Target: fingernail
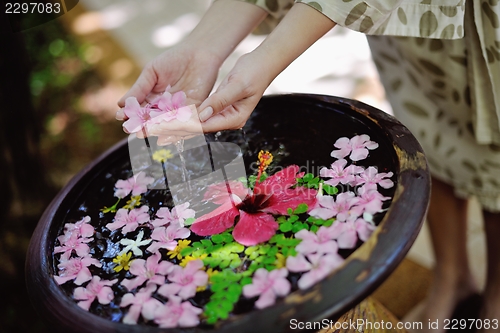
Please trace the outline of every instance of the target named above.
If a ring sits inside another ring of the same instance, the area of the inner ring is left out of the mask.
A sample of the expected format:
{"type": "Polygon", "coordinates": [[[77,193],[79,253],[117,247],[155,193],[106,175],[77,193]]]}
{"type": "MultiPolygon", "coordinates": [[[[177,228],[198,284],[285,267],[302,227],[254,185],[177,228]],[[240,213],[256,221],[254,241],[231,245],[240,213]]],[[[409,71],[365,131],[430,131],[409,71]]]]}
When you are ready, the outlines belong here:
{"type": "Polygon", "coordinates": [[[203,122],[210,118],[213,114],[213,108],[209,106],[210,107],[205,108],[199,115],[200,120],[203,122]]]}

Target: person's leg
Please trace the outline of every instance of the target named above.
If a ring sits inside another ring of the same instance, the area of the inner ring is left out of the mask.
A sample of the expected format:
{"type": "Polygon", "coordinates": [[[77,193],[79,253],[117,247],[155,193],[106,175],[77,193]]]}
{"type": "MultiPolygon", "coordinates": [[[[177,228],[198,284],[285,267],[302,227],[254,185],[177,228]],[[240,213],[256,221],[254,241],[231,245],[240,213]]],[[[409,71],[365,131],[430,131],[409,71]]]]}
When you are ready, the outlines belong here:
{"type": "Polygon", "coordinates": [[[454,194],[453,187],[433,178],[432,183],[431,201],[427,217],[436,261],[433,273],[434,277],[422,315],[422,319],[425,327],[429,319],[433,322],[439,320],[439,331],[443,331],[444,320],[450,318],[457,303],[477,291],[478,289],[469,267],[466,248],[467,214],[467,200],[457,198],[454,194]]]}
{"type": "Polygon", "coordinates": [[[500,214],[483,211],[484,221],[484,226],[487,243],[487,279],[483,297],[483,307],[481,313],[481,317],[483,320],[483,325],[485,319],[496,320],[496,326],[494,322],[490,330],[484,329],[480,332],[487,332],[500,331],[500,214]],[[497,329],[492,329],[494,325],[497,329]]]}

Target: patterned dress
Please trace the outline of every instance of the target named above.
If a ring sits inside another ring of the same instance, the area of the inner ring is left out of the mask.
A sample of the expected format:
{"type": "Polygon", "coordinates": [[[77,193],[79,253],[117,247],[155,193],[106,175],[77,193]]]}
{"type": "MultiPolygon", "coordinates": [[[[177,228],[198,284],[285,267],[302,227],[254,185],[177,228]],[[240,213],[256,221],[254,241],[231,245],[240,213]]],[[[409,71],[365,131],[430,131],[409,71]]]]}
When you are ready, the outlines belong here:
{"type": "MultiPolygon", "coordinates": [[[[409,128],[423,146],[433,176],[453,186],[457,195],[465,198],[476,196],[484,209],[500,213],[500,0],[322,0],[302,2],[321,12],[339,25],[367,34],[373,57],[396,117],[409,128]]],[[[259,28],[260,32],[269,32],[279,21],[293,4],[293,0],[243,0],[262,7],[271,13],[259,28]]]]}

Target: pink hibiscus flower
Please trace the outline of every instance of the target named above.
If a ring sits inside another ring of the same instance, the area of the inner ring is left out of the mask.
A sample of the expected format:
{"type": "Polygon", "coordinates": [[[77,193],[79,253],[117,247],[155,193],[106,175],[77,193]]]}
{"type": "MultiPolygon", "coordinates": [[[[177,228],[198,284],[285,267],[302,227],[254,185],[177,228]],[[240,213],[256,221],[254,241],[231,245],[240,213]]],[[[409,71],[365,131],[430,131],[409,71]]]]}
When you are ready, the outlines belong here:
{"type": "Polygon", "coordinates": [[[346,169],[345,167],[348,162],[344,159],[340,159],[331,164],[331,169],[323,168],[320,171],[320,176],[327,178],[333,178],[325,182],[326,183],[332,186],[338,185],[339,183],[344,184],[353,184],[356,179],[356,175],[364,171],[362,167],[354,165],[349,165],[346,169]]]}
{"type": "Polygon", "coordinates": [[[353,161],[357,161],[365,159],[368,155],[368,150],[373,150],[379,147],[378,143],[371,141],[369,136],[365,134],[361,135],[357,135],[349,139],[346,137],[339,138],[335,143],[334,146],[340,150],[334,150],[331,152],[331,156],[338,159],[341,159],[349,155],[350,159],[353,161]]]}
{"type": "Polygon", "coordinates": [[[146,223],[150,221],[150,217],[148,213],[149,207],[144,205],[142,207],[134,209],[129,212],[127,209],[119,209],[116,214],[113,222],[106,225],[106,229],[107,228],[112,231],[122,228],[121,232],[124,234],[135,231],[140,225],[146,223]]]}
{"type": "Polygon", "coordinates": [[[168,276],[168,280],[172,283],[162,285],[157,292],[162,296],[170,298],[173,295],[179,295],[183,300],[195,296],[197,287],[205,286],[208,281],[208,274],[202,270],[203,266],[203,261],[198,259],[198,260],[189,261],[184,268],[177,265],[175,265],[168,276]]]}
{"type": "MultiPolygon", "coordinates": [[[[235,220],[239,215],[239,220],[234,228],[232,235],[237,242],[246,246],[251,246],[269,240],[275,233],[279,226],[271,214],[288,215],[287,208],[296,208],[300,203],[304,203],[311,207],[316,203],[316,190],[301,188],[289,188],[296,183],[296,177],[301,177],[302,173],[297,175],[299,167],[295,165],[286,168],[269,177],[261,183],[256,183],[253,192],[247,192],[246,197],[242,198],[226,192],[227,198],[223,204],[210,213],[198,218],[191,227],[191,231],[198,235],[205,236],[221,233],[235,224],[235,220]]],[[[223,199],[219,197],[218,202],[222,203],[223,199]]]]}
{"type": "Polygon", "coordinates": [[[335,200],[330,196],[320,196],[318,199],[318,205],[310,211],[310,215],[318,218],[327,219],[334,217],[339,221],[344,221],[358,218],[363,212],[363,208],[357,205],[360,199],[351,191],[338,194],[335,200]]]}
{"type": "Polygon", "coordinates": [[[366,241],[374,231],[376,227],[372,224],[368,222],[361,218],[354,221],[348,221],[344,223],[340,222],[337,222],[333,225],[338,225],[342,227],[342,231],[337,238],[338,247],[344,249],[350,249],[354,248],[358,240],[358,236],[362,241],[366,241]]]}
{"type": "Polygon", "coordinates": [[[181,297],[170,296],[168,302],[156,309],[155,314],[155,321],[159,326],[160,328],[187,327],[193,327],[199,324],[200,321],[198,315],[202,313],[202,309],[195,307],[188,301],[182,302],[181,297]]]}
{"type": "Polygon", "coordinates": [[[159,253],[155,253],[146,260],[142,259],[134,259],[130,265],[129,272],[137,277],[130,279],[125,279],[120,283],[129,290],[132,290],[137,287],[148,281],[148,284],[152,283],[157,285],[161,285],[165,283],[165,276],[173,270],[174,264],[167,261],[161,261],[161,256],[159,253]]]}
{"type": "Polygon", "coordinates": [[[209,186],[208,190],[204,193],[204,200],[212,202],[218,204],[225,204],[228,200],[228,185],[230,194],[235,195],[241,198],[243,198],[248,194],[248,190],[241,181],[237,181],[231,180],[226,183],[214,184],[209,186]]]}
{"type": "Polygon", "coordinates": [[[310,254],[306,257],[300,253],[295,256],[287,257],[286,266],[290,272],[308,272],[301,276],[298,282],[298,287],[301,289],[306,289],[328,276],[331,272],[342,264],[344,260],[340,255],[331,253],[327,255],[317,254],[310,254]]]}
{"type": "Polygon", "coordinates": [[[157,227],[162,226],[169,224],[176,224],[183,228],[185,220],[190,218],[194,218],[195,214],[194,210],[188,208],[191,203],[187,202],[180,205],[174,206],[170,212],[169,207],[164,207],[160,208],[156,214],[158,218],[152,221],[153,226],[157,227]]]}
{"type": "Polygon", "coordinates": [[[177,241],[174,239],[184,239],[190,236],[191,233],[189,229],[185,228],[181,228],[177,225],[169,225],[167,228],[163,227],[155,228],[151,234],[151,238],[155,241],[146,249],[151,252],[156,252],[158,249],[163,248],[170,250],[174,250],[177,245],[177,241]]]}
{"type": "Polygon", "coordinates": [[[146,125],[150,121],[154,118],[162,114],[164,112],[152,108],[148,106],[142,108],[135,97],[128,97],[125,102],[125,106],[123,111],[128,120],[123,123],[123,127],[127,133],[136,133],[142,130],[146,125]]]}
{"type": "Polygon", "coordinates": [[[132,196],[136,196],[146,192],[147,190],[147,185],[153,183],[154,178],[146,176],[144,172],[139,172],[138,174],[133,176],[126,180],[118,180],[115,185],[115,191],[114,196],[119,198],[123,198],[132,192],[132,196]]]}
{"type": "Polygon", "coordinates": [[[309,254],[318,252],[322,254],[331,253],[338,253],[338,248],[337,244],[334,239],[338,236],[339,232],[334,228],[327,227],[321,226],[316,233],[303,229],[295,234],[295,238],[303,240],[296,246],[295,250],[300,253],[305,254],[309,254]]]}
{"type": "Polygon", "coordinates": [[[282,297],[286,296],[290,292],[291,286],[290,282],[286,279],[288,272],[286,268],[277,269],[270,272],[263,268],[259,268],[254,274],[252,281],[252,283],[243,287],[243,295],[248,298],[251,298],[260,295],[259,299],[255,302],[255,306],[260,309],[270,306],[274,304],[277,296],[282,297]]]}
{"type": "Polygon", "coordinates": [[[65,260],[61,260],[60,264],[58,264],[58,271],[59,275],[53,277],[59,285],[64,283],[70,280],[74,280],[75,285],[79,285],[92,279],[92,275],[88,267],[88,266],[93,265],[97,267],[101,267],[102,265],[98,260],[88,256],[82,258],[78,257],[65,260]]]}
{"type": "Polygon", "coordinates": [[[93,276],[92,279],[86,287],[79,287],[74,290],[73,296],[75,300],[79,301],[78,304],[81,308],[88,311],[93,301],[97,298],[99,303],[105,305],[110,303],[114,298],[113,289],[109,288],[119,280],[115,279],[110,281],[106,280],[101,280],[100,276],[93,276]]]}
{"type": "Polygon", "coordinates": [[[136,294],[128,293],[124,295],[120,304],[120,307],[125,307],[131,305],[127,313],[123,318],[123,323],[128,324],[137,324],[140,314],[146,320],[153,320],[155,313],[156,309],[163,305],[159,300],[152,297],[151,296],[154,291],[156,291],[157,286],[153,284],[149,284],[144,288],[139,290],[136,294]]]}
{"type": "Polygon", "coordinates": [[[392,180],[385,178],[389,178],[393,176],[393,172],[383,173],[378,173],[377,167],[369,167],[363,172],[356,176],[356,185],[365,184],[377,184],[386,189],[390,188],[394,186],[394,184],[392,180]]]}

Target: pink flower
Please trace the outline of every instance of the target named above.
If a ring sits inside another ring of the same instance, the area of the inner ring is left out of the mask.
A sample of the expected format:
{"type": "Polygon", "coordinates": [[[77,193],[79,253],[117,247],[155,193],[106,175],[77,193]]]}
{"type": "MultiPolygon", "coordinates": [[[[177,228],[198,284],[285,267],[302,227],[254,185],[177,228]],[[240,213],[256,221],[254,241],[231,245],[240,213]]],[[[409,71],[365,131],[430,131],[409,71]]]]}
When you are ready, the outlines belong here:
{"type": "Polygon", "coordinates": [[[144,172],[140,172],[127,180],[118,180],[115,185],[115,191],[114,196],[120,198],[125,198],[128,194],[132,193],[132,197],[133,196],[139,195],[147,191],[147,185],[153,183],[154,178],[146,176],[144,172]]]}
{"type": "Polygon", "coordinates": [[[193,306],[190,302],[186,301],[181,303],[182,299],[180,297],[170,296],[168,302],[162,306],[158,307],[155,312],[155,321],[159,326],[160,328],[187,327],[193,327],[199,324],[199,319],[198,315],[202,313],[202,309],[193,306]]]}
{"type": "Polygon", "coordinates": [[[59,275],[53,277],[59,285],[64,283],[70,280],[74,280],[75,285],[80,285],[85,282],[91,280],[92,276],[88,266],[93,265],[97,267],[101,267],[102,265],[98,260],[88,256],[82,258],[78,257],[65,260],[61,260],[57,267],[58,267],[59,275]]]}
{"type": "Polygon", "coordinates": [[[169,225],[167,228],[161,227],[154,229],[152,233],[151,238],[156,241],[151,244],[147,249],[148,251],[153,252],[157,251],[158,249],[163,248],[170,250],[174,250],[177,245],[177,241],[174,239],[184,239],[190,236],[191,233],[189,229],[185,228],[181,228],[177,225],[169,225]]]}
{"type": "Polygon", "coordinates": [[[163,296],[169,298],[173,295],[179,295],[183,300],[195,296],[197,287],[205,286],[208,281],[208,274],[202,270],[203,266],[203,261],[198,259],[198,260],[189,261],[184,268],[178,265],[174,266],[171,272],[168,276],[168,280],[172,283],[165,284],[159,288],[158,293],[163,296]]]}
{"type": "Polygon", "coordinates": [[[287,258],[286,266],[290,272],[308,272],[301,276],[298,282],[298,287],[301,289],[306,289],[328,276],[331,272],[342,264],[344,260],[339,254],[330,254],[326,255],[318,254],[311,254],[307,256],[307,260],[303,254],[299,253],[296,257],[291,256],[287,258]]]}
{"type": "Polygon", "coordinates": [[[353,184],[356,179],[356,174],[363,172],[363,168],[355,165],[351,165],[346,168],[345,167],[348,162],[344,159],[340,159],[331,164],[331,169],[323,168],[320,171],[320,176],[332,178],[324,183],[326,183],[332,186],[336,186],[340,183],[345,184],[353,184]]]}
{"type": "Polygon", "coordinates": [[[163,94],[155,99],[151,102],[151,107],[156,108],[163,112],[174,111],[183,107],[187,105],[185,100],[187,99],[186,94],[182,91],[177,92],[172,95],[168,90],[172,87],[168,86],[163,94]]]}
{"type": "Polygon", "coordinates": [[[109,288],[119,280],[115,279],[110,281],[106,280],[101,280],[100,276],[93,276],[92,279],[86,287],[79,287],[74,290],[73,296],[75,300],[79,301],[78,304],[81,308],[88,311],[93,301],[97,298],[99,303],[105,305],[110,303],[114,298],[113,289],[109,288]]]}
{"type": "Polygon", "coordinates": [[[393,187],[394,184],[392,180],[384,178],[389,178],[393,176],[393,172],[383,173],[378,173],[377,167],[368,167],[365,171],[356,176],[356,185],[365,184],[377,184],[386,189],[393,187]]]}
{"type": "Polygon", "coordinates": [[[368,155],[368,150],[373,150],[379,147],[377,142],[371,141],[369,136],[365,134],[361,135],[357,135],[350,139],[346,137],[339,138],[335,143],[334,146],[340,150],[333,150],[330,155],[335,158],[339,159],[349,156],[352,161],[357,161],[365,159],[368,155]]]}
{"type": "Polygon", "coordinates": [[[162,112],[151,108],[147,106],[142,108],[135,97],[130,97],[126,99],[125,104],[123,111],[128,120],[124,122],[122,126],[123,126],[127,133],[135,133],[141,131],[146,124],[152,119],[162,114],[162,112]]]}
{"type": "Polygon", "coordinates": [[[363,211],[372,215],[382,210],[383,201],[391,199],[390,197],[386,197],[376,190],[376,185],[368,183],[358,189],[359,199],[357,205],[363,209],[363,211]]]}
{"type": "Polygon", "coordinates": [[[310,215],[318,218],[327,219],[334,217],[339,221],[345,221],[349,219],[355,219],[360,216],[364,212],[361,206],[355,206],[359,203],[359,198],[355,197],[354,193],[349,191],[338,194],[335,200],[330,196],[322,196],[318,198],[318,206],[310,211],[310,215]]]}
{"type": "MultiPolygon", "coordinates": [[[[243,200],[236,195],[227,193],[227,198],[224,203],[213,211],[197,219],[191,227],[191,231],[198,235],[203,236],[218,234],[233,226],[238,215],[239,220],[234,228],[232,235],[237,242],[246,246],[251,246],[269,240],[279,227],[272,214],[288,215],[287,208],[296,208],[301,202],[313,207],[316,201],[316,190],[301,188],[289,188],[296,183],[296,177],[302,176],[297,174],[299,167],[295,165],[286,168],[269,177],[261,183],[256,184],[253,193],[249,191],[243,200]]],[[[219,196],[216,201],[223,203],[223,199],[219,196]]]]}
{"type": "Polygon", "coordinates": [[[152,221],[153,226],[157,227],[162,226],[169,224],[176,224],[183,228],[185,220],[190,218],[194,218],[196,212],[192,209],[187,209],[191,203],[187,202],[180,205],[173,207],[171,212],[168,207],[163,207],[158,210],[157,215],[158,219],[152,221]]]}
{"type": "Polygon", "coordinates": [[[248,190],[241,181],[231,181],[225,182],[218,184],[214,184],[210,185],[204,195],[204,200],[212,202],[218,204],[223,204],[229,201],[229,195],[235,195],[240,198],[244,198],[248,195],[248,190]],[[227,189],[229,185],[229,190],[227,189]]]}
{"type": "Polygon", "coordinates": [[[62,253],[61,260],[69,259],[74,250],[79,257],[84,257],[88,255],[90,251],[89,245],[85,244],[93,240],[92,238],[84,238],[72,233],[70,237],[64,235],[57,237],[61,244],[62,245],[54,247],[54,254],[62,253]]]}
{"type": "Polygon", "coordinates": [[[331,253],[337,253],[338,249],[337,244],[334,239],[338,236],[338,231],[333,228],[321,226],[316,233],[311,232],[305,229],[301,230],[295,234],[295,238],[303,240],[296,246],[295,250],[300,253],[305,254],[309,254],[318,252],[322,254],[331,253]]]}
{"type": "Polygon", "coordinates": [[[78,237],[82,237],[87,238],[92,236],[94,232],[94,227],[89,224],[90,220],[91,220],[89,216],[85,216],[84,218],[75,223],[66,223],[64,226],[64,237],[58,238],[60,241],[60,243],[63,243],[70,238],[72,234],[76,234],[78,237]]]}
{"type": "Polygon", "coordinates": [[[155,312],[162,304],[160,301],[150,296],[156,290],[157,286],[153,284],[148,284],[145,289],[140,289],[136,294],[128,293],[124,295],[120,304],[120,307],[125,307],[131,305],[127,313],[123,318],[123,323],[128,324],[137,324],[138,319],[140,314],[146,320],[153,320],[155,312]]]}
{"type": "Polygon", "coordinates": [[[286,268],[277,269],[270,272],[263,268],[259,268],[254,274],[251,284],[243,286],[243,296],[250,298],[260,295],[259,299],[255,302],[255,306],[260,309],[270,306],[274,304],[277,296],[284,297],[290,292],[291,286],[290,282],[286,279],[288,272],[286,268]]]}
{"type": "Polygon", "coordinates": [[[375,229],[375,226],[361,218],[354,221],[348,221],[344,223],[338,222],[334,223],[342,225],[342,233],[337,237],[337,241],[339,248],[346,249],[350,249],[354,248],[358,240],[358,236],[362,241],[366,241],[375,229]]]}
{"type": "Polygon", "coordinates": [[[119,229],[123,227],[121,231],[123,235],[124,234],[135,231],[140,225],[146,223],[150,221],[150,217],[148,213],[150,207],[143,205],[145,206],[131,210],[130,212],[126,209],[119,209],[116,214],[113,222],[106,225],[106,229],[107,228],[112,231],[119,229]]]}
{"type": "Polygon", "coordinates": [[[125,279],[120,283],[129,290],[131,290],[141,285],[148,280],[148,284],[152,283],[157,285],[161,285],[165,283],[165,276],[173,270],[174,266],[173,264],[167,261],[161,261],[161,256],[159,253],[155,253],[146,260],[142,259],[134,259],[130,265],[129,272],[137,277],[130,279],[125,279]]]}

